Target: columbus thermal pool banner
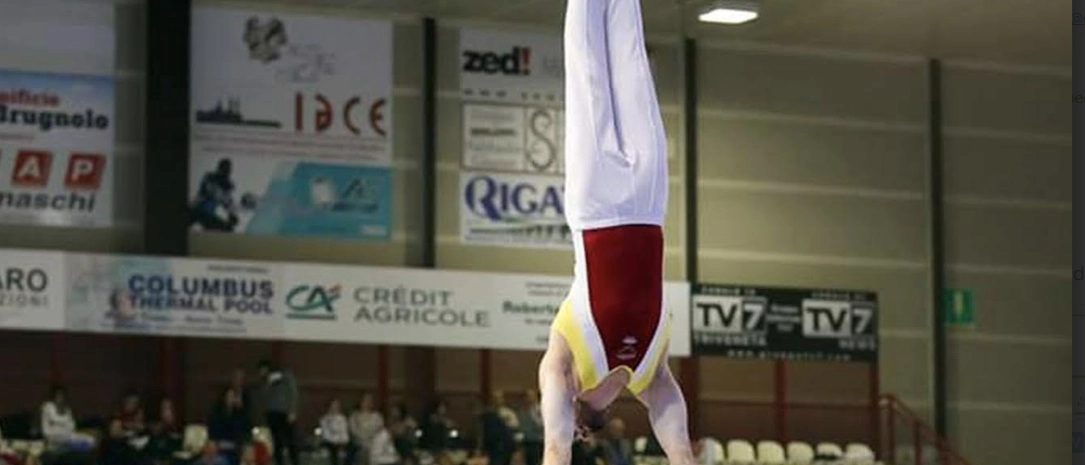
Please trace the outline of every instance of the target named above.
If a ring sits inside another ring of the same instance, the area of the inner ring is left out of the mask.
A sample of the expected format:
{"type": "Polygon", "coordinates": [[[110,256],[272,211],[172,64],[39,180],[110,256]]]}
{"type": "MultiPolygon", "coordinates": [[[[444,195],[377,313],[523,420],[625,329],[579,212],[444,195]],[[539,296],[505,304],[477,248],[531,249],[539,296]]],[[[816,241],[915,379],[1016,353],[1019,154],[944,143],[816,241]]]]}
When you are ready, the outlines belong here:
{"type": "Polygon", "coordinates": [[[193,9],[190,194],[190,226],[198,230],[236,233],[323,236],[352,239],[388,239],[390,226],[392,133],[392,29],[391,22],[254,11],[201,6],[193,9]]]}
{"type": "Polygon", "coordinates": [[[739,358],[875,362],[878,354],[878,309],[877,294],[870,292],[838,290],[817,290],[707,284],[693,285],[691,320],[693,351],[694,355],[722,355],[739,358]]]}
{"type": "Polygon", "coordinates": [[[564,68],[561,37],[557,35],[531,34],[484,29],[461,29],[460,34],[460,77],[463,106],[463,166],[473,169],[558,174],[563,173],[564,111],[564,68]]]}
{"type": "Polygon", "coordinates": [[[23,250],[0,250],[0,328],[39,330],[64,330],[64,295],[65,281],[63,271],[63,254],[58,252],[47,252],[23,250]]]}
{"type": "MultiPolygon", "coordinates": [[[[551,322],[566,294],[571,281],[567,278],[549,276],[436,271],[381,268],[286,265],[282,301],[285,307],[287,338],[297,340],[354,342],[527,350],[542,350],[546,348],[551,322]]],[[[689,286],[684,283],[666,283],[665,304],[674,314],[671,351],[676,355],[689,354],[688,321],[689,286]]]]}
{"type": "Polygon", "coordinates": [[[279,267],[271,263],[220,261],[129,256],[68,254],[66,260],[68,285],[67,308],[67,325],[70,330],[87,332],[276,339],[282,336],[282,315],[273,308],[279,296],[279,267]]]}
{"type": "Polygon", "coordinates": [[[571,235],[564,216],[563,179],[559,177],[536,175],[460,171],[460,224],[461,240],[466,243],[526,247],[571,247],[571,235]]]}

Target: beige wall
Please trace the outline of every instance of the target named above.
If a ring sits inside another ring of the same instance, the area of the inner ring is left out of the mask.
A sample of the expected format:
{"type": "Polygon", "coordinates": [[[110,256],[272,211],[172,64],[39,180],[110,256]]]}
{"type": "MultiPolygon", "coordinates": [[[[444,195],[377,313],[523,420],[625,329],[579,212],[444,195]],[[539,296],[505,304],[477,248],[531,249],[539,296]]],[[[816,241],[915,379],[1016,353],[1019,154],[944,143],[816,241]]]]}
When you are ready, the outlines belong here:
{"type": "Polygon", "coordinates": [[[1002,69],[950,62],[945,65],[945,95],[946,253],[948,286],[973,289],[976,325],[973,329],[950,330],[948,337],[948,417],[951,436],[974,463],[990,464],[1031,463],[1070,463],[1070,450],[1064,439],[1071,420],[1071,279],[1071,110],[1064,97],[1071,94],[1070,72],[1002,69]],[[1027,450],[1016,446],[1029,443],[1027,450]]]}

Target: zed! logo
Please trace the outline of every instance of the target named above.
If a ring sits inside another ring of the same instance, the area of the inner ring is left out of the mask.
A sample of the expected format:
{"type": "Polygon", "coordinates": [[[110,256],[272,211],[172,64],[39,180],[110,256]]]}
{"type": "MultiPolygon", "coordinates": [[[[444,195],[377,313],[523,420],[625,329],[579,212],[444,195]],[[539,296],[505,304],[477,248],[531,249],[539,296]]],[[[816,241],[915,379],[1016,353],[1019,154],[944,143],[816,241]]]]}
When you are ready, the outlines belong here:
{"type": "Polygon", "coordinates": [[[766,308],[766,301],[762,298],[748,298],[705,296],[694,296],[693,303],[695,312],[693,324],[695,330],[704,332],[717,333],[740,333],[765,331],[764,315],[766,308]]]}
{"type": "Polygon", "coordinates": [[[469,73],[475,73],[513,75],[531,75],[531,47],[514,46],[509,52],[500,54],[492,51],[462,51],[463,62],[462,71],[469,73]]]}
{"type": "Polygon", "coordinates": [[[874,310],[864,306],[854,305],[846,301],[832,301],[807,299],[803,301],[802,307],[803,319],[803,334],[812,337],[819,337],[834,338],[868,334],[872,329],[874,310]]]}
{"type": "Polygon", "coordinates": [[[334,303],[341,297],[339,284],[330,287],[320,286],[299,285],[286,294],[286,304],[291,310],[288,314],[288,318],[311,319],[335,319],[334,303]]]}

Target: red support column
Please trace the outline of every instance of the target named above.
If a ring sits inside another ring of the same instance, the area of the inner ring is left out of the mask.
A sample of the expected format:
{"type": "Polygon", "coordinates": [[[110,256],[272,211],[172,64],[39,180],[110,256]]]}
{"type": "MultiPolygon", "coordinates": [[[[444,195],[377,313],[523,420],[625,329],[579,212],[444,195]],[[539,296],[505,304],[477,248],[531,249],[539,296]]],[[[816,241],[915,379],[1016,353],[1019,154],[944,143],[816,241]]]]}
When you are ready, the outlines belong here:
{"type": "Polygon", "coordinates": [[[283,364],[284,360],[284,342],[280,341],[273,341],[271,344],[271,359],[277,364],[283,364]]]}
{"type": "Polygon", "coordinates": [[[481,349],[479,352],[479,370],[480,392],[480,397],[483,402],[488,402],[493,392],[492,373],[492,351],[489,349],[481,349]]]}
{"type": "Polygon", "coordinates": [[[871,441],[869,442],[876,451],[880,450],[883,443],[883,439],[881,435],[881,416],[879,406],[880,391],[879,364],[876,362],[869,365],[869,378],[868,382],[869,390],[869,403],[870,427],[871,441]]]}
{"type": "Polygon", "coordinates": [[[378,374],[377,383],[376,402],[381,412],[387,412],[389,405],[389,379],[390,359],[389,348],[385,345],[380,345],[377,349],[378,351],[377,356],[378,374]]]}
{"type": "Polygon", "coordinates": [[[66,384],[66,373],[63,354],[65,337],[64,333],[56,333],[51,335],[50,340],[50,382],[53,386],[66,384]]]}
{"type": "Polygon", "coordinates": [[[786,361],[777,359],[774,363],[774,414],[776,429],[777,441],[785,445],[789,440],[788,436],[787,417],[787,368],[786,361]]]}
{"type": "MultiPolygon", "coordinates": [[[[159,391],[163,397],[168,398],[172,401],[176,417],[184,420],[185,400],[185,382],[183,368],[183,364],[185,341],[180,338],[169,337],[159,339],[159,391]]],[[[157,410],[152,413],[157,415],[157,410]]],[[[157,409],[157,405],[151,407],[157,409]]]]}
{"type": "Polygon", "coordinates": [[[689,415],[689,427],[692,440],[696,441],[700,436],[700,426],[701,424],[699,412],[700,402],[700,367],[698,357],[692,356],[681,359],[679,376],[681,388],[687,404],[689,415]]]}

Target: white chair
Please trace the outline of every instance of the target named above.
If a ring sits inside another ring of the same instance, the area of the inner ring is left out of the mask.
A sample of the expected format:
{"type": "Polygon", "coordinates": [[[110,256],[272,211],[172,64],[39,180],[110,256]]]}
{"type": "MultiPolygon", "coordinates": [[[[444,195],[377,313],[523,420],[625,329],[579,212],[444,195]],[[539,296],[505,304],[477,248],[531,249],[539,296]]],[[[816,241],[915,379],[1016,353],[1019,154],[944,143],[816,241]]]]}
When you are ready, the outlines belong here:
{"type": "Polygon", "coordinates": [[[701,451],[697,459],[700,465],[717,465],[722,463],[725,461],[726,455],[722,443],[714,438],[708,437],[701,440],[701,451]]]}
{"type": "Polygon", "coordinates": [[[205,425],[195,424],[190,424],[185,427],[183,435],[181,450],[174,454],[176,458],[184,460],[190,459],[199,455],[202,451],[208,441],[208,432],[205,425]]]}
{"type": "Polygon", "coordinates": [[[815,456],[813,448],[808,444],[801,441],[792,441],[787,444],[787,458],[789,464],[809,464],[813,462],[815,456]]]}
{"type": "Polygon", "coordinates": [[[634,441],[634,455],[644,455],[647,448],[648,438],[644,436],[639,436],[634,441]]]}
{"type": "Polygon", "coordinates": [[[738,439],[734,439],[727,442],[726,451],[726,460],[730,463],[753,463],[757,461],[754,447],[749,441],[738,439]]]}
{"type": "Polygon", "coordinates": [[[845,446],[844,454],[845,462],[850,465],[872,465],[875,461],[875,455],[873,451],[868,445],[861,443],[850,443],[845,446]]]}
{"type": "Polygon", "coordinates": [[[832,457],[839,460],[844,458],[844,453],[842,448],[837,444],[829,442],[821,442],[816,445],[816,455],[832,457]]]}
{"type": "Polygon", "coordinates": [[[768,440],[764,440],[757,443],[757,460],[759,464],[776,465],[785,464],[787,460],[783,447],[775,441],[768,440]]]}

